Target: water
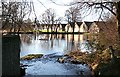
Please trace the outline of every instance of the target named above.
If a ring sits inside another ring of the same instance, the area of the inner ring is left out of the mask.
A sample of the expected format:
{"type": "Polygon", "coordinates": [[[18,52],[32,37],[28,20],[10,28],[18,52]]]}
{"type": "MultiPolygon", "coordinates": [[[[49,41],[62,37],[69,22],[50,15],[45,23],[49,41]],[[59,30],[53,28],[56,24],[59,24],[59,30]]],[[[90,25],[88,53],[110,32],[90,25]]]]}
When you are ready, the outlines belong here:
{"type": "Polygon", "coordinates": [[[42,35],[38,35],[36,38],[34,35],[21,35],[21,41],[22,39],[21,46],[21,50],[20,57],[30,54],[47,54],[56,53],[63,54],[69,51],[76,50],[80,50],[82,52],[87,52],[85,51],[90,52],[92,50],[90,46],[88,41],[87,40],[87,36],[78,34],[74,35],[70,34],[66,35],[68,34],[62,34],[64,35],[60,34],[58,35],[48,34],[50,35],[46,34],[40,34],[42,35]]]}
{"type": "Polygon", "coordinates": [[[70,34],[58,34],[60,35],[52,34],[43,34],[35,36],[36,35],[29,34],[31,35],[21,35],[21,48],[20,57],[30,54],[43,54],[44,56],[42,58],[29,60],[21,60],[20,62],[25,65],[29,65],[24,68],[28,68],[26,69],[26,73],[25,77],[31,77],[43,75],[54,75],[56,76],[61,75],[65,75],[69,76],[73,75],[73,76],[74,77],[74,75],[80,75],[82,70],[82,75],[85,75],[83,76],[87,77],[91,76],[91,72],[88,66],[79,64],[61,63],[57,62],[57,57],[51,57],[54,56],[59,56],[71,51],[76,50],[80,50],[82,52],[90,52],[92,50],[90,46],[88,40],[87,42],[88,37],[84,35],[80,35],[78,34],[74,35],[70,34]]]}

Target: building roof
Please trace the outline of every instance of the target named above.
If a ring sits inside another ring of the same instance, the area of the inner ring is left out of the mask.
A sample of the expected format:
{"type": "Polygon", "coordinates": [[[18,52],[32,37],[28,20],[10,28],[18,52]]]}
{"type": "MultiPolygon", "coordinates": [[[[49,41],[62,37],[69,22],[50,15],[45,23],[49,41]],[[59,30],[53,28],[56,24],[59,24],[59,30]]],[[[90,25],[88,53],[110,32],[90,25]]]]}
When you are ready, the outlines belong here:
{"type": "Polygon", "coordinates": [[[68,24],[61,24],[63,28],[68,24]]]}
{"type": "Polygon", "coordinates": [[[84,21],[86,22],[84,22],[88,28],[88,30],[93,22],[84,21]]]}
{"type": "Polygon", "coordinates": [[[69,22],[70,26],[72,27],[76,24],[74,22],[69,22]]]}
{"type": "MultiPolygon", "coordinates": [[[[75,26],[75,22],[69,22],[69,23],[71,27],[75,26]]],[[[83,22],[76,22],[76,24],[80,27],[83,22]]]]}
{"type": "Polygon", "coordinates": [[[80,27],[83,22],[76,22],[79,27],[80,27]]]}

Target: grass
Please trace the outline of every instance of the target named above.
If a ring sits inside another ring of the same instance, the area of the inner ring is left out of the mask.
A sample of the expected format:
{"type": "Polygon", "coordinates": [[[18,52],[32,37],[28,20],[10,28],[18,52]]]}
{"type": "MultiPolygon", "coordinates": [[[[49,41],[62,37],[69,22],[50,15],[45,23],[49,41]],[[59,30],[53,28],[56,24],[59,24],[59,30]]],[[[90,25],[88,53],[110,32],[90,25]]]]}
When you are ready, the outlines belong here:
{"type": "MultiPolygon", "coordinates": [[[[33,32],[57,32],[55,31],[54,31],[48,30],[50,31],[46,30],[33,30],[33,32]]],[[[58,32],[64,32],[66,31],[59,30],[56,31],[58,32]]]]}

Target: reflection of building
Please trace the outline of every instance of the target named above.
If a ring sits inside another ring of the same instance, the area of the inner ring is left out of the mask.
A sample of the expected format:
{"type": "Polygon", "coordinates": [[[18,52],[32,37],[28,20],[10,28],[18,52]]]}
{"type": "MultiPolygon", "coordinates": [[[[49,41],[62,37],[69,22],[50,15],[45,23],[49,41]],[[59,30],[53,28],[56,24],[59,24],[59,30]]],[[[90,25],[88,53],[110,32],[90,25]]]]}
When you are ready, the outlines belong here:
{"type": "Polygon", "coordinates": [[[78,48],[79,45],[80,47],[80,43],[81,43],[88,39],[87,36],[88,35],[80,34],[67,34],[65,35],[65,39],[67,42],[67,49],[70,50],[77,50],[78,48]]]}

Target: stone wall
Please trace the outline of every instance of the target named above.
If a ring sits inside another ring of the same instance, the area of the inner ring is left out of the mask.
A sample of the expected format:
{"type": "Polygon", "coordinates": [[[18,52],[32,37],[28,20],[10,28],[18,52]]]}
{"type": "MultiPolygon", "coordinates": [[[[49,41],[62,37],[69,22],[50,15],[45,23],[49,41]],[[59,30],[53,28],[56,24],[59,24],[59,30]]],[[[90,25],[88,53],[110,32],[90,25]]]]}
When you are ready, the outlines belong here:
{"type": "Polygon", "coordinates": [[[16,77],[20,76],[20,37],[16,35],[6,35],[2,37],[2,77],[7,76],[16,76],[16,77]]]}

